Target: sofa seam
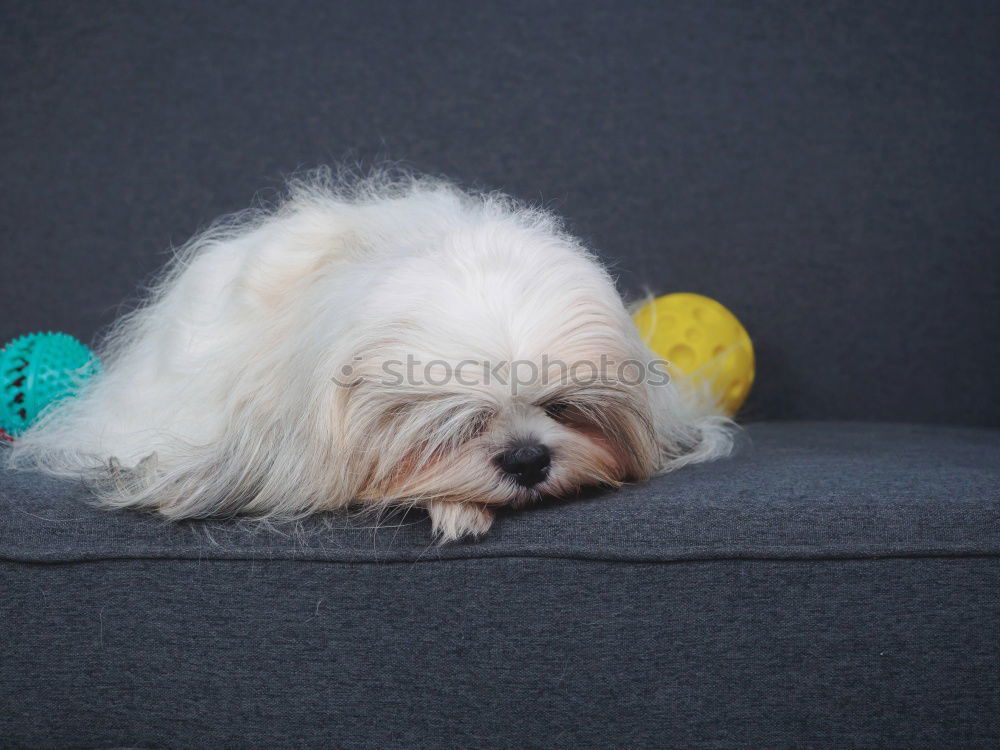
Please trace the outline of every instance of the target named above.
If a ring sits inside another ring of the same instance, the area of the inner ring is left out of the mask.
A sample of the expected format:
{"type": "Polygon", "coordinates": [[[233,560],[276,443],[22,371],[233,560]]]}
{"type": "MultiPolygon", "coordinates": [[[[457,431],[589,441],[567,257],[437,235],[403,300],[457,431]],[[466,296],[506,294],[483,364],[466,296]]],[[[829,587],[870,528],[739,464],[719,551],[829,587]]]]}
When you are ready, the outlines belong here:
{"type": "Polygon", "coordinates": [[[53,566],[118,562],[146,561],[210,563],[298,563],[348,565],[383,565],[444,564],[456,562],[499,560],[538,560],[645,565],[707,564],[721,562],[764,562],[787,563],[838,562],[879,562],[889,560],[929,560],[1000,559],[1000,551],[985,552],[940,553],[934,552],[906,552],[863,555],[819,555],[813,556],[733,555],[657,558],[594,556],[582,555],[503,554],[474,556],[365,559],[349,559],[302,557],[246,556],[223,557],[173,556],[100,556],[69,559],[39,559],[0,557],[0,563],[53,566]]]}

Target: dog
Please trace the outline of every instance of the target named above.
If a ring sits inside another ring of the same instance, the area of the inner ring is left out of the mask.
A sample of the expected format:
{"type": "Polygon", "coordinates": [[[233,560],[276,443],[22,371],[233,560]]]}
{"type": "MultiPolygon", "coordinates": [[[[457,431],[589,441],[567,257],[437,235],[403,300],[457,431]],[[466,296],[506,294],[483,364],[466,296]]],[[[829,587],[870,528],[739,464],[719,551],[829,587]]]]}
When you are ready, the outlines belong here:
{"type": "Polygon", "coordinates": [[[552,214],[497,193],[468,192],[445,180],[409,175],[347,179],[326,170],[293,180],[279,202],[220,220],[180,249],[140,307],[113,325],[99,350],[105,369],[75,397],[56,404],[8,450],[10,464],[60,476],[89,477],[104,507],[150,509],[172,519],[243,515],[280,521],[357,504],[370,508],[421,506],[430,514],[433,533],[442,543],[487,532],[497,508],[574,494],[586,485],[616,486],[729,453],[733,425],[677,381],[643,342],[609,273],[552,214]]]}

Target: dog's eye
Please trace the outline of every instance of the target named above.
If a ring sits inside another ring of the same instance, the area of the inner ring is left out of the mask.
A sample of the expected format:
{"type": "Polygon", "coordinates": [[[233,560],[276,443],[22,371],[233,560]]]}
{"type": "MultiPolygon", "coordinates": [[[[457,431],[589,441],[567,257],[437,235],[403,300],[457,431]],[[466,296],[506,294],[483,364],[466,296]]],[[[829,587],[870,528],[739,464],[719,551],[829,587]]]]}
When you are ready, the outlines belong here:
{"type": "Polygon", "coordinates": [[[556,421],[565,416],[570,407],[570,404],[564,401],[554,401],[544,405],[543,408],[547,416],[556,421]]]}
{"type": "Polygon", "coordinates": [[[472,439],[480,436],[485,432],[489,425],[492,415],[490,412],[481,412],[474,417],[468,422],[467,427],[466,439],[472,439]]]}

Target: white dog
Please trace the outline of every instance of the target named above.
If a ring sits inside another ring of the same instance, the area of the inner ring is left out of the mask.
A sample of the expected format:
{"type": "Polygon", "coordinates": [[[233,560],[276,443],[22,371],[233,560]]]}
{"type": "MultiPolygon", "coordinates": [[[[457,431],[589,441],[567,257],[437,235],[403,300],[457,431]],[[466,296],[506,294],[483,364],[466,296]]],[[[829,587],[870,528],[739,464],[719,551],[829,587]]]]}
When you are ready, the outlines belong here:
{"type": "Polygon", "coordinates": [[[100,351],[105,369],[81,394],[54,407],[10,449],[10,464],[63,476],[105,477],[96,489],[106,506],[153,509],[172,519],[240,514],[279,519],[358,504],[425,506],[441,541],[486,532],[496,507],[573,493],[584,485],[617,485],[729,452],[730,422],[699,409],[664,374],[637,332],[608,274],[552,216],[497,194],[470,194],[442,181],[410,177],[349,182],[322,172],[292,185],[287,199],[276,210],[248,212],[222,221],[187,243],[143,306],[116,324],[100,351]]]}

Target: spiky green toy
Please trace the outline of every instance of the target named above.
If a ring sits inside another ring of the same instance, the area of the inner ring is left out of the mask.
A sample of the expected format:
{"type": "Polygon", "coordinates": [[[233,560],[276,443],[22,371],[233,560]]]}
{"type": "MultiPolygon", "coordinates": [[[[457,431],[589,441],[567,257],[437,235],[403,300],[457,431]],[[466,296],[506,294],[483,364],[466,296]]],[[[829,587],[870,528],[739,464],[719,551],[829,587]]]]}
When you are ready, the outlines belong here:
{"type": "Polygon", "coordinates": [[[85,381],[101,371],[100,362],[86,346],[68,334],[47,332],[24,335],[6,344],[0,352],[0,429],[15,437],[28,428],[48,405],[76,393],[85,381]]]}

